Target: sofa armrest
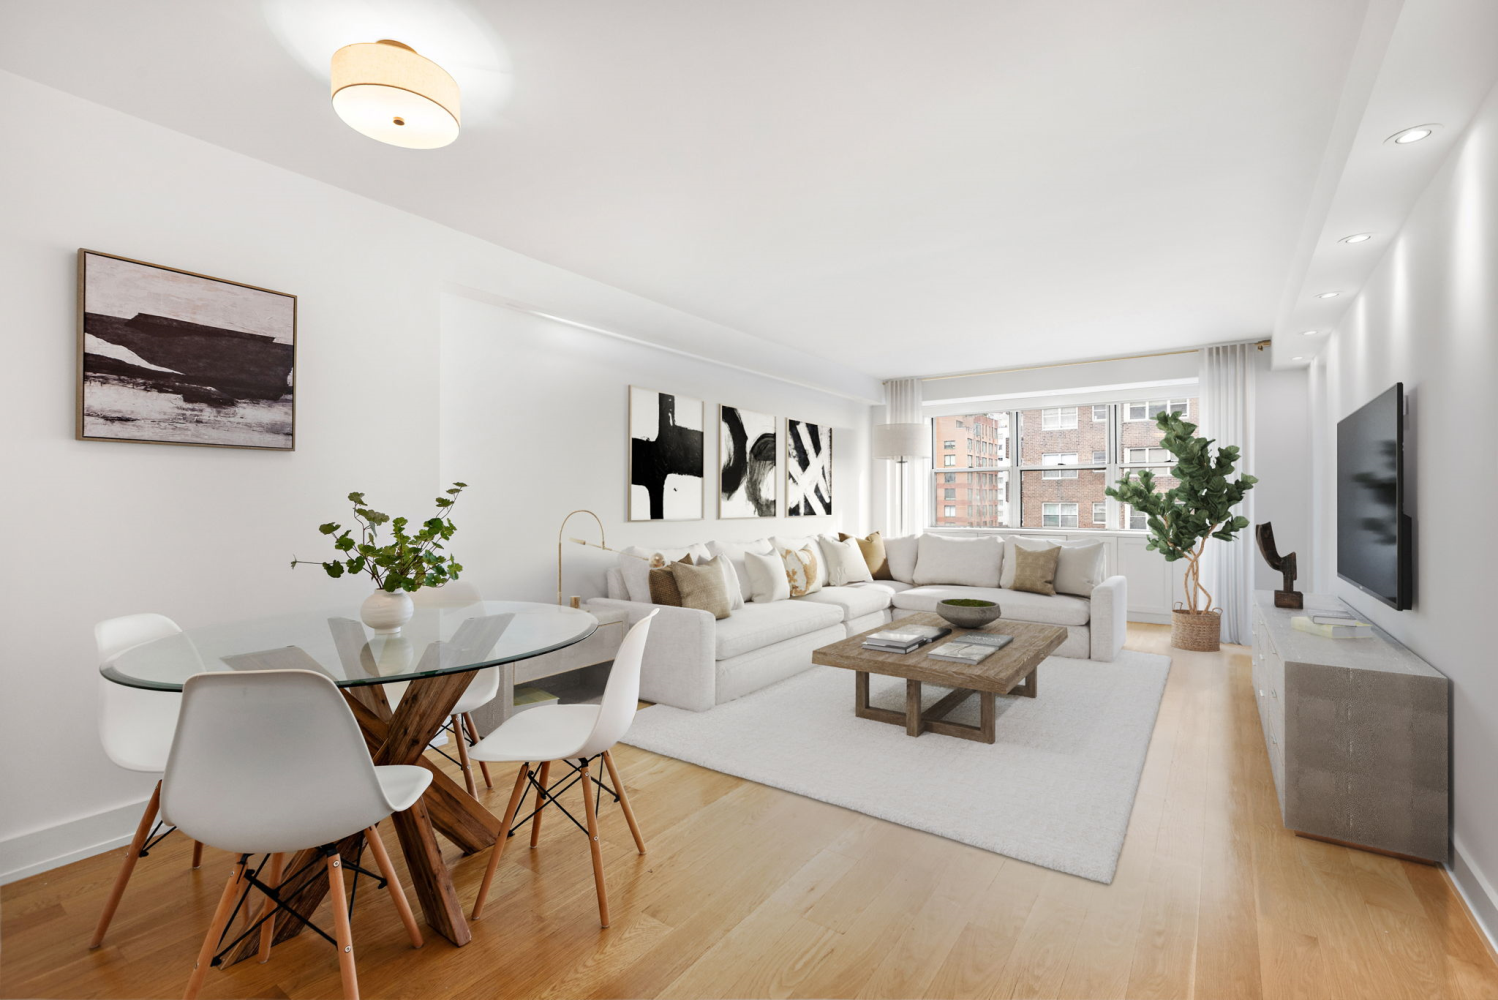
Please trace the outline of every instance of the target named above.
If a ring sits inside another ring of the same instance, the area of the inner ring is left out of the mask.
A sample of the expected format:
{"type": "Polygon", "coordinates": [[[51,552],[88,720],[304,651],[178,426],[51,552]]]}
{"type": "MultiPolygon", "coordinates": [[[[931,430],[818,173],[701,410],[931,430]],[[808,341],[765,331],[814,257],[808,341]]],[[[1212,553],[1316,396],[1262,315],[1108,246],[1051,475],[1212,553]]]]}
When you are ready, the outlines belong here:
{"type": "Polygon", "coordinates": [[[715,618],[707,611],[620,600],[596,598],[587,601],[587,607],[623,611],[630,627],[653,611],[660,612],[652,624],[642,663],[640,697],[644,700],[693,711],[703,711],[713,708],[716,702],[715,618]]]}
{"type": "Polygon", "coordinates": [[[1102,661],[1113,661],[1124,647],[1127,627],[1127,578],[1121,575],[1106,579],[1091,591],[1090,628],[1090,659],[1102,661]]]}

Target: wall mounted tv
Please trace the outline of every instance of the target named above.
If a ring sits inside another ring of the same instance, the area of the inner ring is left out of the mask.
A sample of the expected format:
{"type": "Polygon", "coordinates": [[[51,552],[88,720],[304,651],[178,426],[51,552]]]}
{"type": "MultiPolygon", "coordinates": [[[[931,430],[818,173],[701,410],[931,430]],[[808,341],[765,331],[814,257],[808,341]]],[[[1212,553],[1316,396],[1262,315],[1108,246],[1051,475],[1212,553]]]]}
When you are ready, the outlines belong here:
{"type": "Polygon", "coordinates": [[[1402,610],[1412,607],[1412,519],[1404,512],[1407,483],[1404,466],[1404,391],[1399,382],[1339,422],[1337,436],[1337,567],[1339,577],[1395,609],[1402,610]]]}

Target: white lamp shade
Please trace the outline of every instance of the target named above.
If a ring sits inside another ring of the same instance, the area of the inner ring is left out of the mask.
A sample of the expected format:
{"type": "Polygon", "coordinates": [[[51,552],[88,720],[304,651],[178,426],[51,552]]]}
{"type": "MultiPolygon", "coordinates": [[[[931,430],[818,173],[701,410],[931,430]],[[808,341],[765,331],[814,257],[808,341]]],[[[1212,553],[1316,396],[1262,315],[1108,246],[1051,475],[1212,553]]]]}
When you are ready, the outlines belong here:
{"type": "Polygon", "coordinates": [[[430,149],[447,145],[456,139],[460,129],[460,94],[456,82],[444,69],[399,42],[383,40],[345,46],[333,54],[331,65],[332,100],[335,111],[343,121],[358,132],[382,142],[407,148],[430,149]]]}
{"type": "Polygon", "coordinates": [[[876,425],[873,429],[873,457],[877,459],[903,459],[925,457],[930,454],[930,432],[926,423],[893,423],[876,425]]]}

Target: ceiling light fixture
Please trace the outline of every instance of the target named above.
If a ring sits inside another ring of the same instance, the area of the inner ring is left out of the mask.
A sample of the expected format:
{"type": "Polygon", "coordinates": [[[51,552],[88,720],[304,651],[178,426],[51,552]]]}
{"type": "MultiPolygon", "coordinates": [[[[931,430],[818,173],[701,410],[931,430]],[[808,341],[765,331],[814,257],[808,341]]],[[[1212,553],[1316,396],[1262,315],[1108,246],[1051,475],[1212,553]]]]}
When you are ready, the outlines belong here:
{"type": "Polygon", "coordinates": [[[407,148],[430,149],[445,146],[457,139],[460,126],[460,94],[456,82],[444,69],[403,43],[383,38],[378,42],[347,45],[335,52],[331,61],[332,98],[333,108],[343,121],[358,132],[382,142],[407,148]]]}
{"type": "Polygon", "coordinates": [[[1290,360],[1295,361],[1302,361],[1306,359],[1302,356],[1295,356],[1290,360]]]}
{"type": "Polygon", "coordinates": [[[1331,299],[1339,296],[1342,292],[1333,290],[1335,291],[1327,291],[1316,295],[1316,298],[1321,299],[1331,299]]]}
{"type": "Polygon", "coordinates": [[[1338,242],[1346,244],[1356,244],[1368,241],[1373,238],[1373,234],[1369,233],[1358,233],[1341,238],[1338,242]]]}
{"type": "Polygon", "coordinates": [[[1412,127],[1402,130],[1389,137],[1384,141],[1402,145],[1421,141],[1431,136],[1440,126],[1436,122],[1412,127]]]}

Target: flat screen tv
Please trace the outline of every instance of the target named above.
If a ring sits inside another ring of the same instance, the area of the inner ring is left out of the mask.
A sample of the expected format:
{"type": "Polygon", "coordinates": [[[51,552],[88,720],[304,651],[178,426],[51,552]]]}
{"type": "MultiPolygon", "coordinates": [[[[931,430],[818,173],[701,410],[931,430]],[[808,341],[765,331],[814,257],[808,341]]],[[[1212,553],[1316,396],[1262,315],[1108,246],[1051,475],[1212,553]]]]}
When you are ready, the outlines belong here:
{"type": "Polygon", "coordinates": [[[1405,513],[1406,482],[1404,466],[1404,396],[1402,383],[1396,384],[1338,423],[1337,446],[1337,566],[1339,577],[1395,609],[1402,610],[1412,607],[1412,521],[1405,513]]]}

